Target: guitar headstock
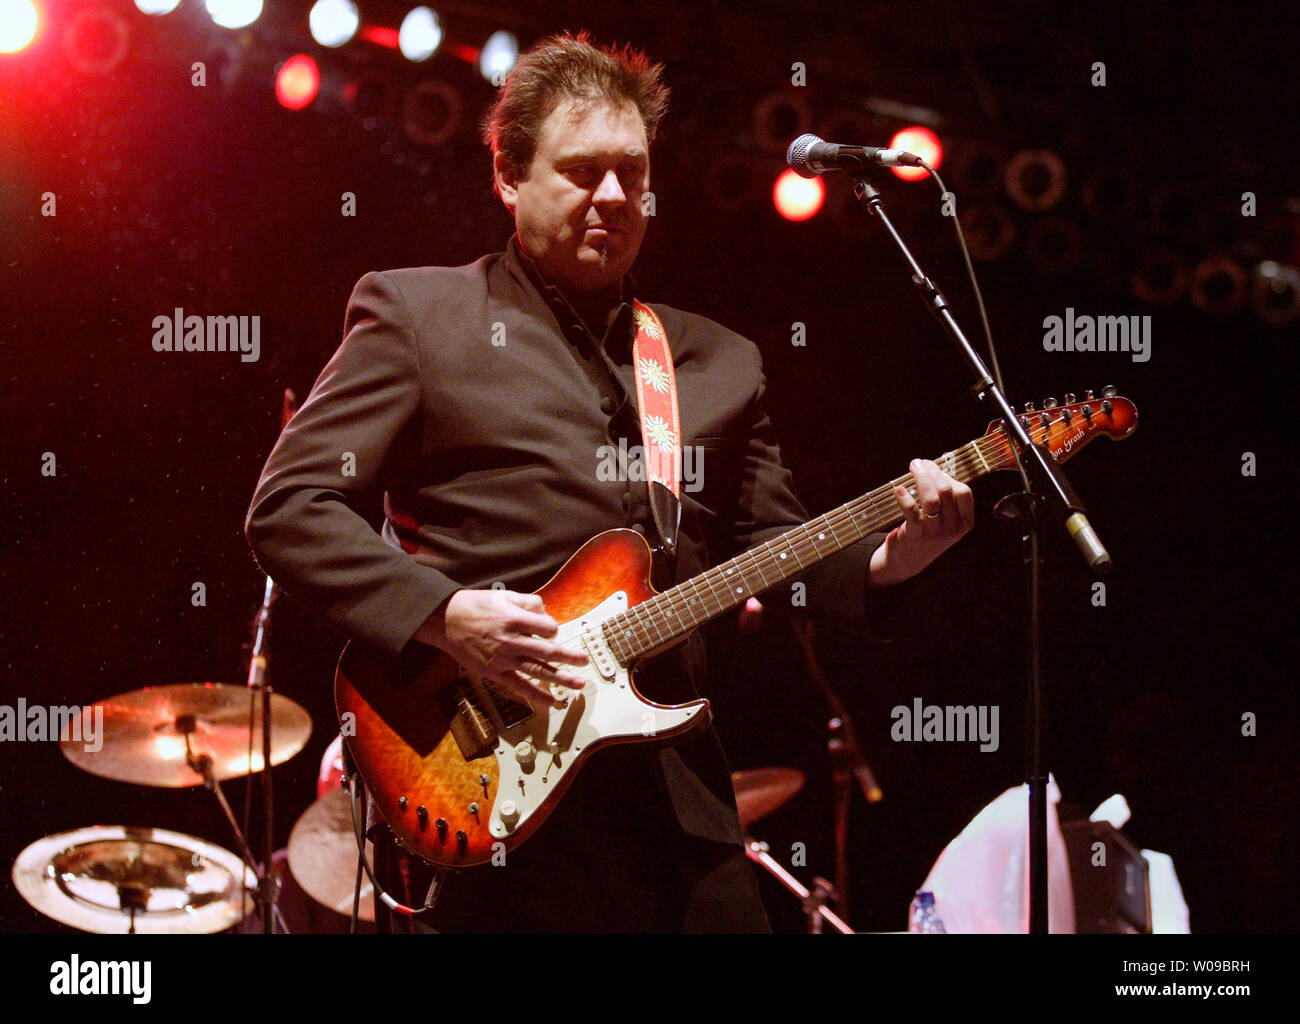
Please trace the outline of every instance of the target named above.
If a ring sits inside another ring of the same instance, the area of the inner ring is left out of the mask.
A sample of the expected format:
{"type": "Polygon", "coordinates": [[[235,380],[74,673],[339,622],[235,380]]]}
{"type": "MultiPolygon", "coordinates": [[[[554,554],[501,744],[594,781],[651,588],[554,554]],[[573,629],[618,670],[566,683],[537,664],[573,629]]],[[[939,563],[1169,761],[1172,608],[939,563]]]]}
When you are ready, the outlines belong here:
{"type": "MultiPolygon", "coordinates": [[[[1056,462],[1064,462],[1095,437],[1107,436],[1114,440],[1124,440],[1135,430],[1138,418],[1136,406],[1128,398],[1121,397],[1113,386],[1106,386],[1098,396],[1089,390],[1079,402],[1073,393],[1065,394],[1065,404],[1060,404],[1053,398],[1047,399],[1039,409],[1029,402],[1019,417],[1034,444],[1045,444],[1056,462]]],[[[1005,438],[1002,419],[989,424],[986,435],[1001,435],[1005,438]]],[[[1007,468],[1014,463],[1008,447],[1005,452],[1007,468]]]]}

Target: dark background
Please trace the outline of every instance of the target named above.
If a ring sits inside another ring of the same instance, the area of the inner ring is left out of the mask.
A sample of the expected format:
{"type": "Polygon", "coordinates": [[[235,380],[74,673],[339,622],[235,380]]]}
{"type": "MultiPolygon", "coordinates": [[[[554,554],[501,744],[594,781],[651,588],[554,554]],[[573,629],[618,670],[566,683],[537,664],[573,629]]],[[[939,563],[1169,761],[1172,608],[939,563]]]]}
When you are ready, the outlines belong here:
{"type": "MultiPolygon", "coordinates": [[[[590,27],[599,42],[631,40],[665,63],[674,98],[653,158],[657,213],[636,271],[643,297],[705,313],[754,338],[764,354],[785,455],[810,512],[821,512],[983,432],[991,414],[968,398],[968,376],[911,289],[896,255],[834,180],[826,211],[806,224],[783,223],[767,198],[785,147],[764,148],[752,109],[768,93],[795,93],[812,115],[773,126],[785,142],[805,130],[881,146],[902,124],[880,101],[924,107],[949,149],[943,170],[963,209],[981,183],[959,167],[977,145],[1056,150],[1068,167],[1066,197],[1054,211],[1082,240],[1077,260],[1056,268],[1026,241],[1046,215],[1020,212],[993,180],[988,200],[1010,213],[1019,235],[1003,259],[977,262],[1011,398],[1019,403],[1115,383],[1141,410],[1138,432],[1122,444],[1095,443],[1068,468],[1117,564],[1100,608],[1073,545],[1052,535],[1045,604],[1050,766],[1069,801],[1087,810],[1115,791],[1129,798],[1135,842],[1173,855],[1197,932],[1285,931],[1293,928],[1296,764],[1289,355],[1297,330],[1265,323],[1248,305],[1218,316],[1197,309],[1183,289],[1161,304],[1137,297],[1130,275],[1163,251],[1185,272],[1207,255],[1300,264],[1294,168],[1296,25],[1265,5],[863,3],[809,8],[772,3],[663,4],[629,12],[582,4],[437,6],[449,36],[478,46],[493,28],[513,29],[524,47],[554,29],[590,27]],[[1153,355],[1043,352],[1042,321],[1069,308],[1091,315],[1152,315],[1153,355]],[[1090,210],[1088,182],[1131,190],[1131,205],[1090,210]],[[807,87],[789,89],[793,62],[807,65],[807,87]],[[1241,217],[1242,192],[1257,193],[1258,217],[1241,217]],[[1106,62],[1107,86],[1090,85],[1093,61],[1106,62]],[[793,322],[807,324],[807,346],[790,345],[793,322]],[[1258,475],[1242,477],[1242,453],[1256,453],[1258,475]],[[1243,713],[1257,715],[1258,736],[1242,737],[1243,713]]],[[[148,20],[129,5],[49,3],[49,31],[24,54],[0,58],[2,509],[4,536],[0,703],[82,704],[150,684],[244,680],[248,629],[263,583],[242,536],[242,516],[278,428],[281,389],[305,393],[336,345],[349,288],[368,269],[465,262],[503,247],[512,225],[490,190],[490,157],[474,133],[493,88],[447,52],[418,67],[361,42],[329,54],[305,38],[305,4],[280,4],[247,33],[223,33],[189,0],[172,16],[148,20]],[[151,320],[179,305],[188,313],[261,315],[261,358],[153,352],[151,320]],[[269,88],[275,63],[299,49],[318,55],[334,79],[364,82],[364,111],[328,95],[300,114],[279,108],[269,88]],[[130,35],[124,59],[105,74],[77,70],[59,33],[77,9],[117,7],[130,35]],[[450,83],[465,103],[459,129],[438,148],[415,144],[400,128],[401,97],[417,80],[450,83]],[[192,61],[208,62],[208,86],[190,85],[192,61]],[[355,192],[357,216],[340,216],[341,193],[355,192]],[[45,191],[57,193],[57,217],[40,216],[45,191]],[[56,453],[57,476],[41,476],[42,452],[56,453]],[[193,582],[206,583],[206,607],[191,606],[193,582]]],[[[853,923],[861,930],[894,930],[937,854],[983,805],[1022,779],[1023,579],[1018,536],[990,514],[1015,477],[1003,473],[976,483],[977,529],[912,588],[907,624],[889,647],[822,632],[820,654],[851,708],[886,800],[853,808],[853,923]],[[1001,747],[892,743],[890,708],[913,700],[999,705],[1001,747]]],[[[754,830],[786,861],[793,842],[809,851],[802,877],[833,874],[824,709],[783,620],[742,636],[731,616],[712,627],[714,710],[735,768],[795,764],[809,775],[803,794],[754,830]]],[[[50,744],[0,744],[0,864],[42,835],[97,823],[155,825],[235,846],[210,796],[129,786],[80,773],[50,744]]],[[[318,758],[332,735],[331,669],[342,640],[287,601],[276,608],[274,683],[312,712],[316,729],[304,752],[276,771],[280,842],[313,797],[318,758]]],[[[955,242],[932,185],[883,177],[886,204],[974,338],[980,329],[955,242]]],[[[55,931],[4,879],[0,929],[55,931]]],[[[775,927],[800,929],[795,901],[765,888],[775,927]]]]}

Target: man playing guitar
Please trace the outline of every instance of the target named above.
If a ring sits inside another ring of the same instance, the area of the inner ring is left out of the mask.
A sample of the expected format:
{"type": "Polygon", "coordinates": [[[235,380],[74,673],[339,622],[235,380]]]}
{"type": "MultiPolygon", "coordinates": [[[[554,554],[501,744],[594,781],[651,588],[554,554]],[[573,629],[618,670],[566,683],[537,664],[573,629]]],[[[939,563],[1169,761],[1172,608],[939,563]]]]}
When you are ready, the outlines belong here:
{"type": "MultiPolygon", "coordinates": [[[[518,60],[485,124],[497,192],[516,222],[507,250],[458,268],[420,268],[367,274],[352,293],[343,342],[268,459],[245,526],[260,563],[283,588],[394,666],[435,648],[456,662],[479,688],[523,707],[550,709],[596,686],[591,647],[566,638],[538,591],[588,538],[616,527],[635,530],[657,549],[655,585],[662,591],[805,522],[763,405],[765,382],[756,346],[704,317],[652,304],[671,349],[682,444],[700,452],[701,490],[680,492],[667,517],[656,513],[643,475],[598,473],[601,447],[643,444],[633,340],[645,324],[629,274],[646,232],[651,144],[668,99],[660,68],[630,49],[602,50],[567,34],[545,40],[518,60]],[[368,525],[364,512],[383,495],[383,538],[368,525]]],[[[614,746],[595,754],[533,836],[498,860],[454,873],[441,885],[429,922],[440,931],[762,931],[769,927],[744,853],[727,763],[711,725],[667,739],[614,746]]],[[[893,490],[902,525],[856,542],[797,576],[808,598],[797,612],[863,632],[886,596],[880,589],[913,577],[971,529],[974,507],[969,489],[928,461],[909,466],[916,486],[893,490]]],[[[704,681],[703,643],[695,635],[643,663],[635,686],[659,706],[696,699],[704,681]]],[[[464,856],[472,838],[402,793],[399,814],[411,814],[411,830],[464,856]]],[[[791,605],[784,578],[766,596],[775,605],[791,605]]],[[[517,783],[503,774],[483,781],[483,792],[517,783]]],[[[406,720],[392,728],[418,733],[420,723],[406,720]]]]}

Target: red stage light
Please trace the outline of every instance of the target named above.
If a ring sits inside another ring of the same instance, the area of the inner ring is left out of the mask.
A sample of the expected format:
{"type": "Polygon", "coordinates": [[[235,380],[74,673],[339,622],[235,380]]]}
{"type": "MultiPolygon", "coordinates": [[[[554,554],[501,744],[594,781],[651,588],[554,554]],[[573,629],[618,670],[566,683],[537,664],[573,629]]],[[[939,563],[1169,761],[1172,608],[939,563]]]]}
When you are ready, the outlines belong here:
{"type": "Polygon", "coordinates": [[[479,61],[481,53],[480,49],[464,43],[450,43],[447,50],[453,55],[465,62],[473,65],[477,65],[479,61]]]}
{"type": "Polygon", "coordinates": [[[29,0],[0,0],[0,53],[15,53],[20,51],[32,41],[37,32],[40,19],[36,6],[29,0]]]}
{"type": "Polygon", "coordinates": [[[392,50],[397,50],[399,46],[399,32],[395,28],[373,25],[361,27],[360,37],[376,45],[392,50]]]}
{"type": "Polygon", "coordinates": [[[822,208],[825,198],[825,186],[820,177],[809,179],[804,178],[792,170],[786,170],[778,177],[773,190],[773,202],[780,215],[790,221],[805,221],[816,215],[822,208]]]}
{"type": "MultiPolygon", "coordinates": [[[[942,162],[943,154],[942,146],[936,134],[929,129],[919,126],[912,126],[899,131],[890,139],[889,148],[903,150],[919,156],[935,169],[939,168],[942,162]]],[[[914,167],[895,167],[891,169],[895,175],[904,180],[916,180],[927,177],[928,173],[924,168],[914,167]]]]}
{"type": "Polygon", "coordinates": [[[298,54],[285,61],[277,72],[275,90],[278,101],[285,107],[291,110],[300,110],[310,105],[319,93],[320,83],[320,74],[318,66],[312,57],[304,54],[298,54]]]}

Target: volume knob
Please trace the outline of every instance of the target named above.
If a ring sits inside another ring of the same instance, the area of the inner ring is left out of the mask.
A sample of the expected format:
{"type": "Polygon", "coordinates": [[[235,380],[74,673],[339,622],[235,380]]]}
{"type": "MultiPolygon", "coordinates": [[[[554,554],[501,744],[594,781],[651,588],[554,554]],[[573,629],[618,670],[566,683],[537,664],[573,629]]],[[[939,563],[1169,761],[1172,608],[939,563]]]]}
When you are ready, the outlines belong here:
{"type": "Polygon", "coordinates": [[[532,742],[528,740],[523,740],[516,744],[514,751],[516,759],[521,766],[526,767],[533,765],[536,755],[536,751],[532,742]]]}
{"type": "Polygon", "coordinates": [[[502,822],[512,827],[519,820],[519,807],[514,801],[508,800],[501,804],[499,811],[502,822]]]}

